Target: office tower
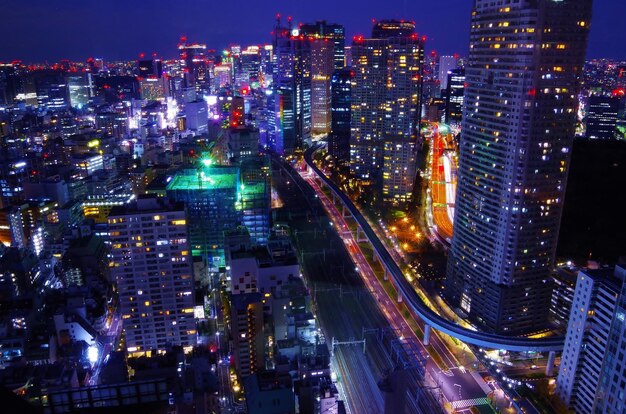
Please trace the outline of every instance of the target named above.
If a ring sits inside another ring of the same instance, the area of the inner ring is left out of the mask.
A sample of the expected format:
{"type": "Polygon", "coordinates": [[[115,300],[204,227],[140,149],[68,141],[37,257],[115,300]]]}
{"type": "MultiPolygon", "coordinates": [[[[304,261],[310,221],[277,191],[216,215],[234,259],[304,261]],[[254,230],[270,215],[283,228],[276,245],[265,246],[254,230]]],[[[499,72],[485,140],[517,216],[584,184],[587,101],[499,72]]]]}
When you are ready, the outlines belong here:
{"type": "Polygon", "coordinates": [[[445,123],[459,123],[462,119],[462,112],[464,100],[465,78],[465,69],[453,69],[448,72],[447,81],[446,99],[445,118],[445,123]]]}
{"type": "Polygon", "coordinates": [[[130,131],[129,118],[127,114],[123,112],[110,110],[105,108],[105,109],[96,113],[95,120],[96,128],[106,134],[118,138],[125,138],[129,135],[130,131]]]}
{"type": "Polygon", "coordinates": [[[224,232],[240,225],[242,220],[242,212],[240,188],[240,172],[238,167],[212,166],[210,160],[204,159],[201,166],[196,170],[185,170],[178,173],[171,179],[166,188],[167,197],[175,201],[184,202],[187,208],[189,225],[189,240],[193,255],[207,257],[210,263],[218,266],[224,263],[224,232]]]}
{"type": "Polygon", "coordinates": [[[231,85],[231,65],[224,65],[220,64],[215,66],[213,70],[214,74],[214,78],[213,91],[214,93],[218,93],[219,89],[224,88],[231,85]]]}
{"type": "Polygon", "coordinates": [[[440,90],[443,91],[447,89],[448,81],[448,74],[454,69],[458,68],[458,56],[440,56],[439,60],[438,71],[438,78],[440,85],[440,90]]]}
{"type": "Polygon", "coordinates": [[[291,154],[295,150],[297,143],[296,95],[294,78],[295,70],[294,42],[295,38],[291,36],[291,27],[282,27],[278,18],[274,31],[272,63],[273,94],[268,105],[272,107],[268,132],[268,144],[272,150],[281,155],[291,154]]]}
{"type": "Polygon", "coordinates": [[[71,107],[80,109],[88,104],[89,100],[92,96],[92,87],[93,89],[91,74],[89,73],[85,73],[83,74],[75,74],[67,75],[66,79],[69,95],[69,103],[71,107]]]}
{"type": "Polygon", "coordinates": [[[180,345],[189,349],[196,344],[196,328],[193,314],[194,300],[194,284],[188,236],[188,225],[183,204],[170,204],[166,199],[148,196],[126,205],[114,207],[109,214],[108,223],[111,252],[110,272],[117,286],[127,350],[131,355],[143,355],[150,351],[164,352],[173,345],[180,345]]]}
{"type": "Polygon", "coordinates": [[[233,354],[236,372],[241,379],[245,378],[254,373],[264,366],[265,362],[263,327],[263,308],[262,295],[259,293],[244,293],[230,295],[230,329],[233,340],[233,354]]]}
{"type": "Polygon", "coordinates": [[[25,89],[29,84],[33,88],[37,98],[37,104],[40,108],[53,110],[64,109],[69,106],[69,92],[66,81],[63,75],[60,71],[50,70],[42,70],[29,73],[25,89]]]}
{"type": "Polygon", "coordinates": [[[567,333],[558,376],[556,392],[562,401],[577,414],[596,413],[621,413],[623,408],[623,398],[624,387],[618,384],[626,379],[623,372],[624,358],[616,356],[622,344],[625,303],[624,280],[626,273],[624,268],[617,267],[613,269],[585,270],[579,272],[567,329],[567,333]],[[617,398],[621,392],[622,398],[617,398]]]}
{"type": "Polygon", "coordinates": [[[333,156],[336,161],[344,165],[348,165],[350,160],[351,109],[351,99],[352,79],[355,73],[350,69],[339,69],[334,72],[331,81],[331,130],[328,142],[328,148],[329,154],[333,156]]]}
{"type": "Polygon", "coordinates": [[[308,38],[328,40],[328,41],[332,42],[333,54],[333,64],[335,70],[341,69],[345,67],[345,30],[343,26],[338,24],[329,24],[325,21],[318,21],[313,24],[304,24],[299,27],[299,33],[308,38]]]}
{"type": "Polygon", "coordinates": [[[187,43],[186,37],[182,37],[178,47],[180,58],[183,64],[185,84],[186,88],[193,88],[198,93],[209,90],[210,82],[210,77],[209,75],[211,67],[209,60],[206,54],[206,45],[197,43],[187,43]]]}
{"type": "Polygon", "coordinates": [[[453,237],[448,259],[446,292],[453,306],[460,307],[479,328],[491,332],[514,334],[528,333],[542,327],[546,321],[550,290],[547,282],[553,265],[574,133],[579,85],[578,80],[584,61],[592,2],[585,0],[571,0],[562,2],[522,0],[499,6],[488,0],[476,0],[472,17],[469,60],[466,69],[465,108],[463,114],[459,174],[453,237]]]}
{"type": "Polygon", "coordinates": [[[13,64],[0,64],[0,105],[7,105],[12,104],[14,100],[22,90],[22,78],[17,74],[13,64]]]}
{"type": "Polygon", "coordinates": [[[423,64],[423,43],[415,32],[415,23],[391,20],[376,22],[370,40],[357,35],[353,41],[352,53],[354,76],[352,92],[352,133],[350,143],[350,165],[352,174],[365,185],[372,185],[375,195],[382,195],[384,201],[403,203],[411,200],[416,171],[415,160],[420,112],[421,80],[423,64]]]}
{"type": "Polygon", "coordinates": [[[280,16],[274,29],[273,58],[273,96],[269,98],[268,107],[275,109],[270,117],[274,119],[269,122],[268,135],[268,144],[272,150],[282,155],[291,154],[297,148],[301,147],[303,142],[310,141],[312,124],[311,113],[312,91],[312,67],[311,42],[291,27],[291,19],[289,19],[287,28],[280,25],[280,16]]]}
{"type": "Polygon", "coordinates": [[[139,80],[140,88],[141,99],[149,101],[165,100],[165,83],[163,78],[150,77],[148,78],[143,78],[139,80]]]}
{"type": "Polygon", "coordinates": [[[241,178],[242,182],[241,190],[242,204],[242,224],[248,229],[252,242],[258,244],[266,244],[271,231],[271,170],[268,155],[258,156],[258,132],[250,134],[256,135],[256,142],[252,150],[253,154],[240,157],[241,178]]]}
{"type": "Polygon", "coordinates": [[[332,74],[334,69],[333,60],[333,44],[326,39],[319,39],[311,38],[309,41],[311,49],[311,105],[312,133],[318,135],[318,134],[325,135],[329,133],[331,125],[331,100],[330,83],[332,74]]]}
{"type": "Polygon", "coordinates": [[[312,46],[310,42],[302,36],[293,36],[294,72],[293,80],[294,84],[295,100],[296,144],[296,148],[301,148],[303,143],[311,140],[312,124],[312,56],[311,52],[312,46]]]}
{"type": "Polygon", "coordinates": [[[187,129],[194,131],[198,134],[202,134],[207,132],[208,128],[208,110],[207,103],[203,100],[198,100],[193,102],[189,102],[185,104],[186,125],[187,129]]]}
{"type": "Polygon", "coordinates": [[[261,56],[260,46],[249,46],[241,52],[240,61],[241,59],[241,70],[244,83],[249,86],[256,85],[259,81],[259,74],[261,67],[262,54],[261,56]]]}
{"type": "Polygon", "coordinates": [[[620,102],[618,97],[590,96],[588,103],[588,112],[586,120],[586,137],[590,139],[614,139],[617,125],[620,102]]]}
{"type": "Polygon", "coordinates": [[[163,74],[163,62],[159,59],[141,59],[137,61],[137,74],[139,77],[146,78],[152,77],[161,78],[163,74]]]}

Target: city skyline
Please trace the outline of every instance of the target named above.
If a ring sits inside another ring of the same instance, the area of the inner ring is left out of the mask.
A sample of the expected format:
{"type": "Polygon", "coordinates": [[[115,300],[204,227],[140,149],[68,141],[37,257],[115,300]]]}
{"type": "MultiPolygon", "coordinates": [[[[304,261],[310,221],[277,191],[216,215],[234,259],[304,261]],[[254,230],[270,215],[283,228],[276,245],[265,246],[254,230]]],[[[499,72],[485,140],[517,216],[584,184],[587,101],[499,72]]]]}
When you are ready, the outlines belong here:
{"type": "Polygon", "coordinates": [[[53,3],[6,1],[0,50],[0,391],[20,413],[114,413],[127,412],[219,414],[539,413],[622,413],[626,396],[626,222],[623,218],[626,176],[626,51],[618,20],[626,8],[603,0],[392,0],[376,3],[345,1],[241,3],[155,0],[146,4],[70,0],[53,3]]]}
{"type": "MultiPolygon", "coordinates": [[[[435,50],[442,54],[454,54],[467,55],[469,40],[469,19],[473,2],[456,0],[411,3],[398,0],[363,7],[355,1],[338,3],[323,0],[315,3],[295,5],[285,1],[277,2],[270,7],[254,3],[241,8],[219,3],[204,4],[196,0],[185,2],[184,6],[161,0],[152,3],[150,8],[124,3],[122,13],[111,3],[104,11],[97,2],[71,0],[52,6],[46,2],[35,1],[25,5],[15,0],[9,0],[5,7],[5,22],[0,28],[0,36],[13,41],[5,43],[0,51],[0,62],[18,60],[30,63],[54,62],[61,59],[84,60],[91,56],[112,60],[134,60],[141,53],[155,53],[164,58],[176,57],[175,45],[182,34],[192,41],[205,43],[211,48],[219,49],[235,44],[269,44],[276,13],[293,17],[295,23],[308,23],[320,20],[345,25],[347,40],[356,35],[369,33],[372,19],[414,19],[418,34],[427,36],[426,51],[435,50]],[[241,24],[230,24],[237,19],[241,24]]],[[[626,59],[626,44],[620,42],[621,18],[626,12],[626,2],[595,2],[593,10],[593,29],[590,34],[587,58],[599,58],[626,59]]]]}

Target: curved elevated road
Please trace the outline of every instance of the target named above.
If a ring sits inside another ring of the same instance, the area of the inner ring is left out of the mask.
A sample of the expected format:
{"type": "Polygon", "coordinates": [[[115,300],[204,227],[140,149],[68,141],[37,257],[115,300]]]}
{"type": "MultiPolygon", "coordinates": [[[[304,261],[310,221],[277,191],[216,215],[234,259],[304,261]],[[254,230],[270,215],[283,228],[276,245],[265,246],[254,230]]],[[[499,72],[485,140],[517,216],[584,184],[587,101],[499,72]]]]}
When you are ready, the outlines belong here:
{"type": "Polygon", "coordinates": [[[413,310],[427,325],[464,342],[491,349],[501,349],[518,352],[525,351],[562,351],[564,343],[564,337],[558,337],[534,339],[521,337],[516,337],[493,334],[470,330],[450,321],[436,313],[424,303],[404,276],[401,270],[361,213],[347,196],[313,163],[312,154],[321,147],[315,146],[305,151],[305,160],[307,164],[341,201],[357,222],[393,279],[395,285],[406,302],[413,310]]]}

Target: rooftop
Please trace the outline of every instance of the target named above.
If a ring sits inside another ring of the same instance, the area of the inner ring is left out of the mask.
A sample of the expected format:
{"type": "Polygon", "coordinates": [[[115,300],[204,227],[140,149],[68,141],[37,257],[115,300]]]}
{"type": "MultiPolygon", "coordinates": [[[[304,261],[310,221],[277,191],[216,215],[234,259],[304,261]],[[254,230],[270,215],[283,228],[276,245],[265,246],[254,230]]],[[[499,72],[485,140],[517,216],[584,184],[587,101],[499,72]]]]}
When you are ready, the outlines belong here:
{"type": "Polygon", "coordinates": [[[214,167],[210,168],[203,168],[199,170],[186,170],[181,173],[174,176],[167,186],[167,191],[176,190],[205,190],[228,189],[235,189],[239,184],[239,173],[238,169],[230,167],[214,167]]]}

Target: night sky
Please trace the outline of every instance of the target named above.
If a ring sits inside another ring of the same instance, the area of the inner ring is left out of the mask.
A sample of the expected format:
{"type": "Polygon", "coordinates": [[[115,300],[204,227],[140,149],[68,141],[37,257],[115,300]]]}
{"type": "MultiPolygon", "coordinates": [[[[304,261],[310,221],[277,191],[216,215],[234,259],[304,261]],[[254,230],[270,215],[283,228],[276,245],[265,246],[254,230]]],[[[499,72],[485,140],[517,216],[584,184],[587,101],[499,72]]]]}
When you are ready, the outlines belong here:
{"type": "MultiPolygon", "coordinates": [[[[469,0],[278,0],[270,1],[254,0],[57,0],[2,0],[0,26],[0,62],[18,59],[28,62],[57,61],[61,59],[84,60],[89,56],[102,57],[106,60],[133,59],[141,52],[148,54],[155,52],[163,58],[175,57],[177,40],[184,33],[190,41],[206,43],[211,48],[222,48],[232,44],[258,44],[271,42],[270,32],[277,12],[285,16],[292,15],[295,23],[324,19],[345,25],[349,40],[354,34],[370,34],[372,19],[396,18],[416,20],[418,33],[428,36],[427,50],[435,49],[442,54],[467,54],[470,11],[473,2],[469,0]]],[[[626,0],[595,0],[590,41],[588,52],[589,57],[605,57],[626,60],[626,30],[622,21],[626,15],[626,0]]]]}

